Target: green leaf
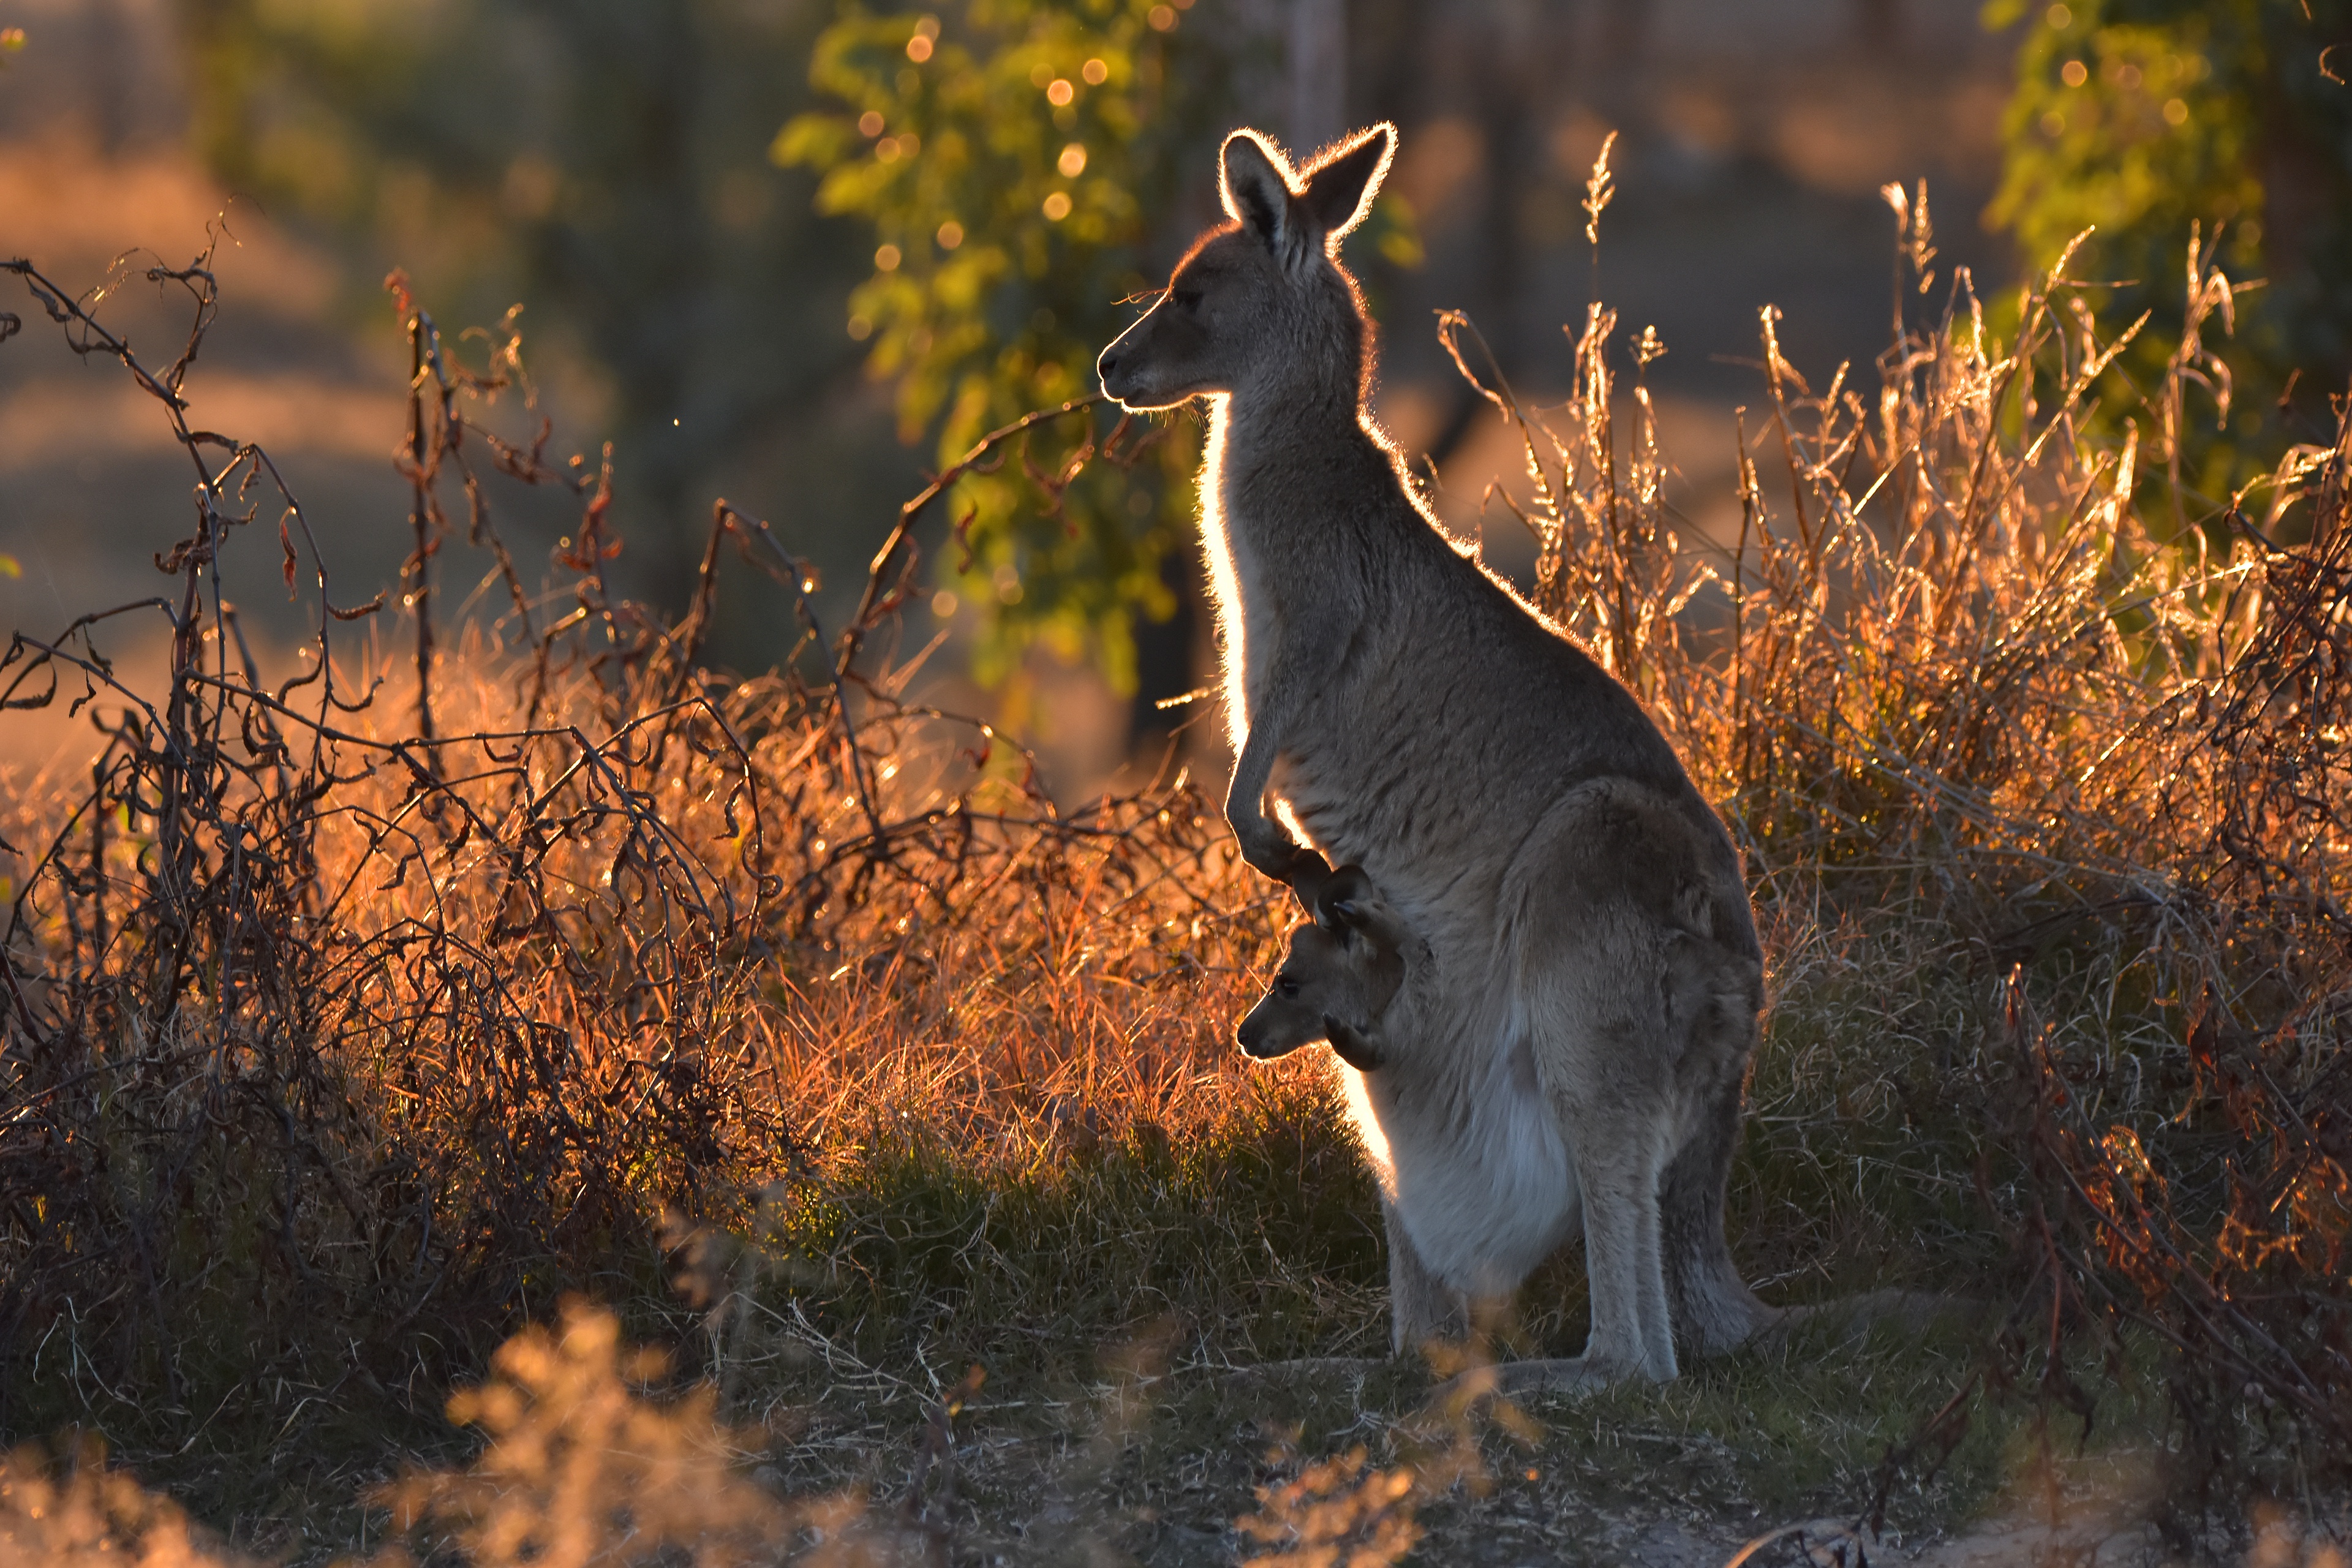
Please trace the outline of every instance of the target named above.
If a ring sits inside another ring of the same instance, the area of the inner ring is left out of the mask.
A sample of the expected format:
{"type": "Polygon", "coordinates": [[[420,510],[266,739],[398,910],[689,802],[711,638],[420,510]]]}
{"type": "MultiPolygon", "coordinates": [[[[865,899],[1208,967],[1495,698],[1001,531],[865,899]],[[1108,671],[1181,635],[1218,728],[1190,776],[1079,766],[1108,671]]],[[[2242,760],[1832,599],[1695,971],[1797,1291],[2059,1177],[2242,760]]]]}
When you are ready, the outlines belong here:
{"type": "MultiPolygon", "coordinates": [[[[1189,10],[1167,31],[1151,25],[1156,0],[976,0],[940,14],[873,16],[851,8],[818,39],[810,80],[843,108],[793,118],[771,144],[773,160],[817,171],[820,211],[865,219],[876,242],[873,272],[850,296],[848,330],[867,342],[867,373],[893,384],[902,435],[931,443],[944,467],[988,431],[1030,412],[1092,393],[1094,356],[1134,318],[1130,300],[1157,283],[1153,246],[1174,217],[1185,179],[1206,180],[1224,106],[1220,31],[1189,10]]],[[[1060,476],[1074,447],[1108,433],[1116,416],[1106,412],[1088,427],[1074,417],[1035,433],[996,471],[961,479],[948,501],[959,537],[939,565],[943,584],[990,607],[992,633],[976,666],[984,679],[1004,677],[1033,641],[1095,660],[1121,686],[1133,683],[1135,618],[1164,618],[1174,607],[1161,569],[1190,527],[1197,432],[1182,419],[1132,468],[1096,465],[1064,485],[1060,476]]]]}
{"type": "MultiPolygon", "coordinates": [[[[2151,325],[2108,373],[2086,425],[2113,432],[2160,386],[2184,324],[2185,254],[2193,226],[2214,248],[2211,261],[2237,284],[2234,334],[2219,317],[2205,322],[2202,345],[2226,356],[2236,384],[2229,431],[2217,430],[2209,402],[2181,429],[2180,470],[2191,513],[2218,512],[2231,492],[2272,468],[2291,440],[2309,438],[2276,403],[2297,368],[2305,388],[2340,386],[2352,363],[2352,300],[2340,286],[2352,262],[2352,96],[2320,78],[2319,47],[2331,39],[2294,0],[2079,0],[1996,5],[1984,11],[1989,26],[2021,22],[2015,87],[2002,119],[2003,174],[1985,221],[2013,234],[2029,268],[2045,268],[2084,227],[2096,227],[2070,270],[2095,284],[2077,294],[2111,335],[2147,310],[2151,325]]],[[[2150,464],[2144,483],[2163,479],[2163,464],[2150,464]]]]}

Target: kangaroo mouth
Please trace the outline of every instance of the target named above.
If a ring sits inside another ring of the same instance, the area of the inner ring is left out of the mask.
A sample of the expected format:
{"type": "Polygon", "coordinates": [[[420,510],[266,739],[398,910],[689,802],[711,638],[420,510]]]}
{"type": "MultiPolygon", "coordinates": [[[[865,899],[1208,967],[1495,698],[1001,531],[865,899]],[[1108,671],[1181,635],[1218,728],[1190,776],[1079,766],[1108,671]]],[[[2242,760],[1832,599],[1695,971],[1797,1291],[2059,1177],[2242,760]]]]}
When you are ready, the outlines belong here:
{"type": "Polygon", "coordinates": [[[1236,1033],[1236,1043],[1243,1054],[1255,1060],[1273,1060],[1286,1056],[1300,1048],[1303,1043],[1277,1044],[1268,1042],[1252,1033],[1243,1030],[1236,1033]]]}
{"type": "Polygon", "coordinates": [[[1142,384],[1140,376],[1118,372],[1115,369],[1100,374],[1100,383],[1104,393],[1129,412],[1141,413],[1163,411],[1182,405],[1198,394],[1189,392],[1174,396],[1164,395],[1142,384]]]}

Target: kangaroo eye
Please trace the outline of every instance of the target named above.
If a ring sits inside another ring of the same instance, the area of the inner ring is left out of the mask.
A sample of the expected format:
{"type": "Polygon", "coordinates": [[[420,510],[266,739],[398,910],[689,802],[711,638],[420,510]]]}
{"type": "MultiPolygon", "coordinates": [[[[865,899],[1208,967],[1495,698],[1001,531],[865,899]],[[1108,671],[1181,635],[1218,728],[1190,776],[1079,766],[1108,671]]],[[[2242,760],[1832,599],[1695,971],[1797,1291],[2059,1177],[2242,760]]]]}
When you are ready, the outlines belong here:
{"type": "Polygon", "coordinates": [[[1297,981],[1289,975],[1279,975],[1275,984],[1275,988],[1277,994],[1286,999],[1295,999],[1299,993],[1300,988],[1297,981]]]}

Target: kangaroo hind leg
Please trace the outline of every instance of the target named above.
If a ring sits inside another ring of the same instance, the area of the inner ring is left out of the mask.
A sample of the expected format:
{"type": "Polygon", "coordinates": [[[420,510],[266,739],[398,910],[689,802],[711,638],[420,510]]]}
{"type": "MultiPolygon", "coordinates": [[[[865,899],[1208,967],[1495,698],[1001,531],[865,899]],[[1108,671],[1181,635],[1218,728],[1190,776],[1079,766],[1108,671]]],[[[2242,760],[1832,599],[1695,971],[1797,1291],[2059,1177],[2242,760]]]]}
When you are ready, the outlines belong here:
{"type": "Polygon", "coordinates": [[[1655,1129],[1621,1122],[1614,1128],[1580,1121],[1577,1164],[1583,1189],[1583,1223],[1591,1315],[1586,1344],[1578,1356],[1515,1362],[1494,1368],[1496,1385],[1505,1394],[1543,1390],[1571,1392],[1605,1386],[1636,1377],[1656,1382],[1672,1381],[1678,1373],[1664,1270],[1658,1190],[1661,1143],[1655,1129]]]}
{"type": "Polygon", "coordinates": [[[1633,1374],[1657,1381],[1672,1380],[1678,1373],[1665,1279],[1659,1184],[1664,1152],[1660,1118],[1640,1115],[1638,1107],[1593,1105],[1570,1126],[1582,1189],[1586,1263],[1591,1300],[1591,1324],[1580,1361],[1603,1381],[1633,1374]]]}
{"type": "Polygon", "coordinates": [[[1736,1080],[1727,1088],[1717,1088],[1696,1109],[1686,1139],[1666,1168],[1660,1184],[1661,1225],[1668,1288],[1677,1338],[1693,1354],[1703,1357],[1720,1353],[1741,1343],[1778,1317],[1748,1289],[1733,1262],[1725,1235],[1725,1202],[1729,1169],[1736,1148],[1740,1118],[1741,1087],[1736,1080]]]}
{"type": "Polygon", "coordinates": [[[1684,1111],[1678,1145],[1662,1177],[1660,1196],[1667,1280],[1678,1338],[1693,1353],[1706,1357],[1735,1347],[1778,1316],[1748,1290],[1732,1260],[1725,1234],[1725,1203],[1729,1173],[1739,1134],[1747,1073],[1757,1038],[1762,994],[1760,968],[1754,961],[1703,940],[1680,942],[1669,972],[1671,1025],[1681,1033],[1677,1085],[1684,1111]]]}
{"type": "Polygon", "coordinates": [[[1468,1332],[1467,1303],[1462,1293],[1448,1285],[1429,1268],[1412,1241],[1394,1205],[1383,1196],[1381,1203],[1390,1266],[1392,1352],[1399,1356],[1412,1353],[1432,1341],[1460,1342],[1468,1332]]]}
{"type": "Polygon", "coordinates": [[[1572,1156],[1580,1191],[1591,1322],[1584,1352],[1571,1363],[1532,1363],[1506,1376],[1517,1385],[1583,1386],[1633,1376],[1669,1381],[1678,1373],[1661,1201],[1661,1181],[1680,1143],[1681,1038],[1675,1026],[1674,970],[1686,940],[1671,911],[1673,889],[1685,878],[1688,847],[1678,826],[1637,793],[1596,789],[1566,803],[1549,841],[1528,856],[1516,909],[1518,988],[1545,1096],[1572,1156]]]}
{"type": "Polygon", "coordinates": [[[1505,1390],[1592,1388],[1633,1377],[1665,1382],[1677,1376],[1660,1204],[1660,1181],[1669,1151],[1669,1106],[1654,1038],[1655,1020],[1638,1009],[1602,1006],[1587,987],[1578,1007],[1549,1009],[1545,1087],[1570,1146],[1580,1183],[1591,1314],[1586,1347],[1575,1358],[1517,1363],[1496,1369],[1505,1390]]]}

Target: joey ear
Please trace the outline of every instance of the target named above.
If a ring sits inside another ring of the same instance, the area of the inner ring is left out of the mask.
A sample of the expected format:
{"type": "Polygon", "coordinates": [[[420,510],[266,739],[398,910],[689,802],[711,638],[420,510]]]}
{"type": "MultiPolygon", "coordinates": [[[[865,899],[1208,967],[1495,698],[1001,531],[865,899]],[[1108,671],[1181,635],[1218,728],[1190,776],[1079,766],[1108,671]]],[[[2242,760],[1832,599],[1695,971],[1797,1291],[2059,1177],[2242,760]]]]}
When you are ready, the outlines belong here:
{"type": "Polygon", "coordinates": [[[1343,933],[1360,929],[1362,900],[1376,895],[1369,877],[1360,867],[1350,865],[1335,870],[1317,893],[1316,914],[1318,924],[1343,933]]]}
{"type": "Polygon", "coordinates": [[[1234,132],[1224,142],[1222,156],[1221,195],[1225,211],[1276,254],[1281,254],[1296,225],[1292,208],[1294,196],[1286,158],[1256,132],[1245,129],[1234,132]]]}
{"type": "Polygon", "coordinates": [[[1301,204],[1318,227],[1333,239],[1344,235],[1366,217],[1391,162],[1397,144],[1397,133],[1392,124],[1383,122],[1364,132],[1307,171],[1301,204]]]}
{"type": "Polygon", "coordinates": [[[1322,921],[1342,952],[1353,952],[1364,941],[1360,921],[1360,911],[1352,900],[1341,900],[1324,902],[1320,907],[1322,921]]]}

